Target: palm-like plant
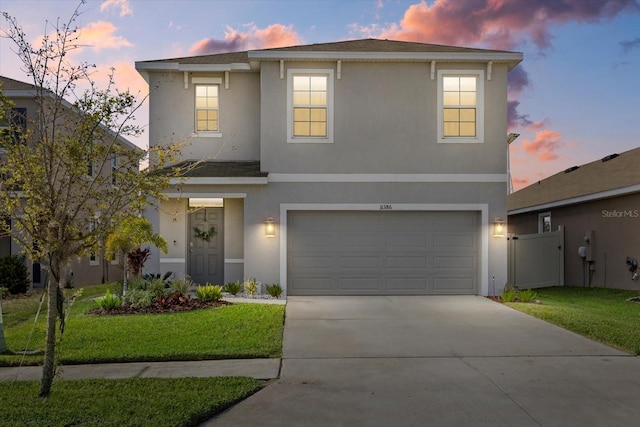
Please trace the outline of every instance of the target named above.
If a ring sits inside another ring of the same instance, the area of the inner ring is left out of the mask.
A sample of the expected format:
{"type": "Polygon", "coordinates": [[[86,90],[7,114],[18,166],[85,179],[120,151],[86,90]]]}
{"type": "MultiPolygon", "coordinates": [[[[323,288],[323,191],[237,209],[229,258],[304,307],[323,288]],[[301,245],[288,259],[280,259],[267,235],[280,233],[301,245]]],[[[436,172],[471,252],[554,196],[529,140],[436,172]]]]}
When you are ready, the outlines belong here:
{"type": "Polygon", "coordinates": [[[131,256],[140,251],[140,246],[147,244],[151,244],[157,247],[164,253],[168,252],[167,242],[160,235],[154,232],[151,222],[147,218],[131,216],[123,220],[113,233],[108,236],[106,242],[106,256],[111,258],[120,252],[122,255],[120,265],[124,270],[123,289],[123,296],[127,291],[127,282],[129,270],[129,261],[131,256]]]}

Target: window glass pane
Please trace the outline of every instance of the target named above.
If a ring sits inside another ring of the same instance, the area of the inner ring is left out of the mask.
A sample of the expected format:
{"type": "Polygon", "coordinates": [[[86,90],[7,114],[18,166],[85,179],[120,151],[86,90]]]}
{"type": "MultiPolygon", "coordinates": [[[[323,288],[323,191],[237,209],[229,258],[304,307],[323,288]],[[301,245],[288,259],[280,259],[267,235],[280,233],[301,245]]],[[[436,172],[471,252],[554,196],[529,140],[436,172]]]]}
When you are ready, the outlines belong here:
{"type": "Polygon", "coordinates": [[[199,120],[197,122],[197,131],[206,131],[207,129],[207,121],[203,121],[199,120]]]}
{"type": "Polygon", "coordinates": [[[313,105],[326,105],[326,92],[312,92],[311,95],[310,104],[313,105]]]}
{"type": "Polygon", "coordinates": [[[460,77],[460,91],[471,91],[475,92],[476,90],[476,77],[460,77]]]}
{"type": "Polygon", "coordinates": [[[315,108],[310,110],[311,112],[311,118],[310,116],[311,121],[316,122],[326,122],[327,115],[326,114],[326,109],[315,108]]]}
{"type": "Polygon", "coordinates": [[[460,104],[463,105],[476,105],[476,93],[474,92],[461,92],[460,95],[460,104]]]}
{"type": "Polygon", "coordinates": [[[314,122],[312,123],[311,124],[311,136],[317,136],[321,137],[327,135],[326,130],[326,124],[323,122],[314,122]]]}
{"type": "Polygon", "coordinates": [[[459,136],[459,126],[457,122],[445,122],[443,128],[444,136],[447,137],[455,136],[459,136]]]}
{"type": "Polygon", "coordinates": [[[474,137],[476,134],[475,127],[475,123],[471,122],[473,123],[462,122],[461,124],[460,122],[460,136],[469,137],[474,137]]]}
{"type": "Polygon", "coordinates": [[[444,120],[445,122],[454,121],[459,121],[459,109],[444,109],[444,120]]]}
{"type": "Polygon", "coordinates": [[[197,86],[195,87],[196,93],[196,97],[206,97],[207,95],[207,87],[205,86],[197,86]]]}
{"type": "Polygon", "coordinates": [[[196,115],[197,120],[206,120],[207,118],[207,110],[197,110],[196,115]]]}
{"type": "Polygon", "coordinates": [[[214,98],[208,98],[207,101],[207,107],[210,108],[218,108],[218,98],[216,97],[214,98]]]}
{"type": "Polygon", "coordinates": [[[443,80],[443,87],[444,91],[459,91],[460,89],[460,78],[456,77],[444,77],[443,80]]]}
{"type": "Polygon", "coordinates": [[[327,85],[327,78],[324,76],[311,76],[310,79],[310,89],[313,91],[326,91],[327,85]]]}
{"type": "Polygon", "coordinates": [[[294,96],[293,101],[294,105],[309,105],[310,103],[310,93],[308,92],[294,92],[294,96]]]}
{"type": "Polygon", "coordinates": [[[444,94],[443,101],[444,105],[460,105],[460,93],[458,92],[444,92],[444,94]]]}
{"type": "MultiPolygon", "coordinates": [[[[460,121],[469,122],[475,122],[476,118],[475,115],[476,111],[477,110],[469,108],[465,108],[467,109],[460,109],[460,121]]],[[[446,117],[445,120],[447,120],[446,117]]]]}
{"type": "Polygon", "coordinates": [[[295,122],[294,125],[294,136],[309,136],[310,132],[310,126],[308,122],[295,122]]]}
{"type": "Polygon", "coordinates": [[[294,121],[309,121],[310,119],[310,109],[306,108],[295,108],[294,111],[294,121]]]}
{"type": "Polygon", "coordinates": [[[293,85],[294,91],[308,91],[310,88],[310,77],[308,76],[294,76],[293,79],[293,85]]]}

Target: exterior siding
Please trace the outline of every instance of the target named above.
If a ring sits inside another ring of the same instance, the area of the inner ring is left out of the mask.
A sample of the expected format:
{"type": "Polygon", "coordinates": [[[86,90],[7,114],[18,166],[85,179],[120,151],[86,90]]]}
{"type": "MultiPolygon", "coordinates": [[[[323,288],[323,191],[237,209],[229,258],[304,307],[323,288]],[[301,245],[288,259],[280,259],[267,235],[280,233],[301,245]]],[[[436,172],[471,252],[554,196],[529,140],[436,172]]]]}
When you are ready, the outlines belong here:
{"type": "MultiPolygon", "coordinates": [[[[262,64],[261,157],[263,170],[273,173],[418,173],[439,174],[506,173],[506,66],[495,65],[491,81],[485,79],[485,142],[481,144],[437,144],[437,79],[430,80],[428,63],[342,63],[341,79],[335,78],[334,103],[334,143],[287,143],[286,108],[287,78],[279,79],[279,64],[272,62],[262,64]]],[[[284,69],[335,69],[335,62],[306,63],[287,62],[284,69]]],[[[438,64],[438,69],[473,69],[484,70],[485,64],[452,64],[438,64]]]]}
{"type": "MultiPolygon", "coordinates": [[[[578,255],[578,247],[585,246],[590,249],[588,259],[594,259],[591,286],[625,289],[638,289],[639,285],[637,281],[633,281],[625,263],[626,257],[640,258],[640,235],[636,231],[640,225],[640,194],[623,196],[544,210],[539,212],[550,212],[553,230],[560,225],[565,226],[565,286],[579,286],[588,285],[588,276],[584,279],[582,259],[578,255]],[[585,243],[585,236],[591,236],[589,244],[585,243]]],[[[538,211],[509,216],[509,231],[516,234],[524,234],[537,233],[538,211]]]]}
{"type": "Polygon", "coordinates": [[[182,159],[231,160],[260,160],[259,142],[260,132],[260,79],[258,73],[230,73],[229,89],[225,89],[224,73],[189,73],[188,89],[184,88],[183,73],[150,73],[150,87],[157,87],[150,98],[150,127],[149,140],[151,145],[167,145],[178,142],[186,144],[182,152],[182,159]],[[219,92],[221,137],[208,137],[194,136],[195,122],[195,90],[191,78],[195,77],[214,77],[223,79],[219,92]]]}

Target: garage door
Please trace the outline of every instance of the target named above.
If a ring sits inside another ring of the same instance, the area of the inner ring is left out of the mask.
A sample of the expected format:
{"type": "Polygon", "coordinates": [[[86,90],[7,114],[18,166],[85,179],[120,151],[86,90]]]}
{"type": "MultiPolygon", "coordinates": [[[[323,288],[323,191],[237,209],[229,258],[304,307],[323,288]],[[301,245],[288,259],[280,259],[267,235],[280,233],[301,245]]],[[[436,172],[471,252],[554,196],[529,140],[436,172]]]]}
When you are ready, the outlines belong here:
{"type": "Polygon", "coordinates": [[[441,294],[478,294],[479,216],[478,212],[352,211],[289,211],[287,223],[287,286],[289,295],[418,295],[441,294]]]}

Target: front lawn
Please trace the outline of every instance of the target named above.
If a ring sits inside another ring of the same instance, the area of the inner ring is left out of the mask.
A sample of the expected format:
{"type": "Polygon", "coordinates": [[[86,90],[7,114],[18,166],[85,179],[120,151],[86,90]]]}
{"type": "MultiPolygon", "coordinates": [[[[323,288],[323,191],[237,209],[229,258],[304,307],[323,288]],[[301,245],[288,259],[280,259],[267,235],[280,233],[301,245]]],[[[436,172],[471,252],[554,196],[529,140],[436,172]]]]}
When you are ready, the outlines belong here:
{"type": "Polygon", "coordinates": [[[638,292],[612,289],[597,288],[553,287],[551,288],[536,289],[541,304],[506,303],[511,307],[595,340],[640,356],[640,303],[627,301],[627,299],[638,296],[638,292]]]}
{"type": "Polygon", "coordinates": [[[226,377],[222,378],[174,378],[170,379],[142,378],[111,380],[100,379],[59,381],[54,384],[50,396],[46,399],[37,399],[39,383],[35,382],[0,382],[0,425],[7,427],[46,426],[173,426],[195,426],[228,407],[252,394],[262,387],[262,383],[251,378],[226,377]]]}
{"type": "MultiPolygon", "coordinates": [[[[59,362],[65,364],[138,361],[186,360],[281,357],[284,306],[264,304],[235,304],[216,308],[202,309],[178,313],[106,316],[86,315],[86,311],[96,306],[92,298],[105,292],[106,286],[85,287],[81,297],[73,304],[62,342],[58,348],[59,362]]],[[[10,351],[17,352],[24,349],[33,327],[39,295],[35,294],[31,298],[3,301],[6,343],[10,351]]],[[[46,307],[42,308],[28,350],[44,349],[46,307]]],[[[0,365],[15,365],[21,360],[21,356],[11,355],[0,355],[0,365]]],[[[43,356],[27,356],[26,364],[39,364],[43,356]]]]}

